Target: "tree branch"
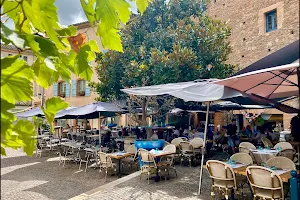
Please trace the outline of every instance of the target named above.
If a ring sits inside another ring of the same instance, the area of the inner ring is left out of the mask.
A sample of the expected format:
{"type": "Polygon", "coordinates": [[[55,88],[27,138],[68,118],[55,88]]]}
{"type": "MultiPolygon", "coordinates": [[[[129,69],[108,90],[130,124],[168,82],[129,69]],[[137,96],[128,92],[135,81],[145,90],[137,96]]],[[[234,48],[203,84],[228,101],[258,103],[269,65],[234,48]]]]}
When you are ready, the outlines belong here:
{"type": "MultiPolygon", "coordinates": [[[[1,13],[1,16],[5,15],[10,12],[17,8],[20,4],[19,2],[17,5],[18,6],[16,6],[10,10],[4,13],[1,13]]],[[[0,8],[1,10],[3,5],[5,1],[5,0],[2,1],[4,2],[1,2],[1,4],[0,8]]]]}

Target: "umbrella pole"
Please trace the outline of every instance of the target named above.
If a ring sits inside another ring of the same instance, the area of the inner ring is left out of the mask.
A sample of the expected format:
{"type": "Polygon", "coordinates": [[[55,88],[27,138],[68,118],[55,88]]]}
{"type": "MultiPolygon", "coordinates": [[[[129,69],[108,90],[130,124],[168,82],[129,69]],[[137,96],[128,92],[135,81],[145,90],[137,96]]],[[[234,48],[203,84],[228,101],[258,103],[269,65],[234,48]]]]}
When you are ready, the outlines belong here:
{"type": "Polygon", "coordinates": [[[99,144],[101,150],[101,115],[99,111],[99,144]]]}
{"type": "MultiPolygon", "coordinates": [[[[298,85],[299,99],[300,97],[300,69],[298,66],[297,68],[297,75],[298,81],[298,85]]],[[[299,108],[300,110],[300,106],[299,104],[299,108]]]]}
{"type": "Polygon", "coordinates": [[[206,138],[208,126],[208,118],[209,114],[210,102],[208,102],[207,106],[206,119],[205,123],[204,136],[204,145],[202,149],[202,153],[201,164],[200,173],[199,186],[198,195],[202,194],[201,193],[202,179],[203,172],[204,156],[206,144],[206,138]]]}

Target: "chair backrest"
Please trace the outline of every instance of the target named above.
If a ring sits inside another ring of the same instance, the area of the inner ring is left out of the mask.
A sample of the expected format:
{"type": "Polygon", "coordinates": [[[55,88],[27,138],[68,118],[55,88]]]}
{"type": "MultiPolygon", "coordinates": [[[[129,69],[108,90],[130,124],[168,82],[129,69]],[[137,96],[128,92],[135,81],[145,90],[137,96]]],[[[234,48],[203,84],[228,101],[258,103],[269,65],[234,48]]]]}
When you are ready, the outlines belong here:
{"type": "Polygon", "coordinates": [[[136,154],[137,152],[137,150],[134,144],[130,145],[127,147],[126,153],[127,152],[128,153],[132,153],[136,154]]]}
{"type": "Polygon", "coordinates": [[[248,166],[246,170],[248,180],[251,186],[254,196],[259,196],[259,197],[275,199],[275,195],[276,195],[276,199],[283,198],[284,198],[283,188],[283,184],[281,179],[280,176],[270,169],[264,167],[258,166],[248,166]]]}
{"type": "Polygon", "coordinates": [[[209,174],[213,181],[213,185],[215,181],[224,181],[226,182],[226,186],[231,183],[234,187],[234,188],[238,188],[236,186],[236,181],[235,174],[233,170],[230,166],[223,162],[216,160],[208,160],[206,163],[206,164],[209,174]]]}
{"type": "Polygon", "coordinates": [[[166,140],[164,143],[164,147],[167,147],[165,146],[172,144],[168,142],[166,140]]]}
{"type": "Polygon", "coordinates": [[[86,151],[84,150],[79,150],[79,154],[80,160],[86,160],[86,151]]]}
{"type": "Polygon", "coordinates": [[[293,160],[295,156],[296,152],[294,149],[284,149],[280,151],[275,155],[278,156],[285,157],[291,159],[289,160],[293,160]]]}
{"type": "Polygon", "coordinates": [[[166,146],[163,148],[163,151],[167,152],[176,153],[176,146],[172,144],[170,144],[166,146]]]}
{"type": "Polygon", "coordinates": [[[171,143],[172,144],[176,145],[174,146],[179,146],[180,142],[184,141],[183,140],[182,138],[176,138],[172,140],[171,143]]]}
{"type": "Polygon", "coordinates": [[[248,142],[241,142],[239,146],[240,147],[244,147],[248,149],[256,149],[256,148],[252,143],[248,142]]]}
{"type": "Polygon", "coordinates": [[[112,162],[111,158],[107,156],[107,154],[103,152],[99,152],[98,154],[99,156],[100,164],[102,167],[106,167],[107,168],[112,167],[112,162]]]}
{"type": "Polygon", "coordinates": [[[251,151],[247,148],[243,146],[239,146],[239,152],[241,153],[245,153],[249,154],[250,152],[251,151]]]}
{"type": "Polygon", "coordinates": [[[185,137],[177,137],[183,140],[183,141],[187,141],[189,140],[185,137]]]}
{"type": "Polygon", "coordinates": [[[192,149],[192,147],[190,143],[186,141],[181,141],[183,142],[180,142],[179,146],[182,151],[188,151],[192,149]]]}
{"type": "Polygon", "coordinates": [[[269,147],[272,148],[273,146],[272,142],[267,138],[265,137],[261,137],[261,140],[263,144],[265,147],[269,147]]]}
{"type": "Polygon", "coordinates": [[[140,148],[138,151],[139,156],[142,163],[146,165],[152,165],[156,166],[156,164],[154,158],[150,152],[145,149],[140,148]]]}
{"type": "Polygon", "coordinates": [[[280,157],[275,157],[271,158],[266,162],[267,166],[276,166],[274,167],[279,168],[291,170],[296,170],[296,166],[294,162],[288,158],[284,157],[282,157],[278,156],[280,157]]]}
{"type": "Polygon", "coordinates": [[[203,147],[204,142],[202,138],[195,138],[191,140],[190,144],[191,144],[193,148],[199,148],[203,147]]]}
{"type": "Polygon", "coordinates": [[[235,153],[237,154],[233,154],[230,158],[230,159],[240,163],[246,164],[250,165],[248,164],[253,164],[253,161],[250,155],[246,153],[235,153]]]}
{"type": "Polygon", "coordinates": [[[281,147],[283,149],[291,149],[294,147],[288,142],[281,142],[277,143],[274,147],[275,149],[279,147],[281,147]]]}

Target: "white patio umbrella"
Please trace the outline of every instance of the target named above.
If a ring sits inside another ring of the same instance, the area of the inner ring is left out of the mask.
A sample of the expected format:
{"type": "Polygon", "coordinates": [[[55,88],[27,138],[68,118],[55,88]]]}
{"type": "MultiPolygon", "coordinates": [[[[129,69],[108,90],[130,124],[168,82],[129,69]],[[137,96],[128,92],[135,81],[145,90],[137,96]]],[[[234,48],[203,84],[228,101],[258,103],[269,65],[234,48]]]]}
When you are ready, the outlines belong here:
{"type": "Polygon", "coordinates": [[[249,94],[253,94],[269,99],[288,97],[295,96],[299,96],[299,78],[300,74],[299,65],[299,58],[298,60],[290,64],[258,70],[242,74],[235,76],[222,80],[215,81],[214,83],[226,86],[233,89],[249,94]]]}
{"type": "MultiPolygon", "coordinates": [[[[210,103],[212,101],[223,99],[227,99],[240,96],[244,96],[239,92],[225,87],[220,85],[214,84],[208,84],[211,82],[216,80],[200,80],[196,81],[186,82],[158,85],[150,86],[133,88],[123,89],[120,91],[133,95],[147,96],[164,95],[168,94],[169,95],[188,101],[207,102],[206,118],[204,134],[204,145],[206,142],[206,136],[208,125],[208,118],[210,103]]],[[[202,156],[200,172],[199,186],[198,195],[201,191],[202,177],[203,171],[204,153],[205,145],[203,146],[202,156]]]]}

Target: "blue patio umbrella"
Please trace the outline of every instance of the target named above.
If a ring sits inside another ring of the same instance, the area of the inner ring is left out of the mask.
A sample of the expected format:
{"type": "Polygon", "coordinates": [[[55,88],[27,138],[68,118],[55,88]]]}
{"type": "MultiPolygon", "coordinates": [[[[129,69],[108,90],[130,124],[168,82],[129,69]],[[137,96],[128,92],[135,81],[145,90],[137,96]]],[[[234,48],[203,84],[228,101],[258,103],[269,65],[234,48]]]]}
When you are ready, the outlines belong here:
{"type": "MultiPolygon", "coordinates": [[[[125,111],[114,103],[106,102],[95,102],[97,103],[92,103],[87,105],[72,109],[69,110],[63,113],[63,115],[58,115],[59,119],[94,119],[104,117],[109,117],[117,115],[119,113],[124,113],[125,111]]],[[[101,123],[100,121],[99,132],[99,142],[101,145],[101,123]]]]}
{"type": "Polygon", "coordinates": [[[20,118],[26,118],[36,116],[40,117],[44,116],[43,112],[41,108],[33,108],[31,109],[23,112],[17,113],[15,113],[15,117],[16,116],[20,118]]]}

